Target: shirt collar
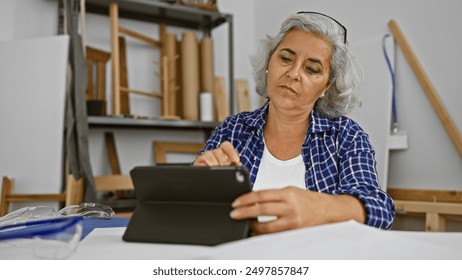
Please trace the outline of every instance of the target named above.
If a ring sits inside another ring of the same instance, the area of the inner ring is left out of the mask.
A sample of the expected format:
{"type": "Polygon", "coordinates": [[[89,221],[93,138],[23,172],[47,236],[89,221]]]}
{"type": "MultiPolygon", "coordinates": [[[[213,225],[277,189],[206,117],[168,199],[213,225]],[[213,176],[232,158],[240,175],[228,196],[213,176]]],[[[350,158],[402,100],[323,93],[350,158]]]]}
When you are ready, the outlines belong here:
{"type": "Polygon", "coordinates": [[[263,134],[263,128],[267,118],[268,104],[270,103],[266,102],[261,108],[257,109],[249,114],[247,116],[245,120],[246,125],[250,127],[252,127],[257,131],[263,134]]]}
{"type": "Polygon", "coordinates": [[[310,114],[310,125],[308,129],[309,133],[315,133],[322,132],[330,130],[331,126],[331,120],[325,116],[316,111],[312,110],[310,114]]]}
{"type": "MultiPolygon", "coordinates": [[[[262,107],[254,111],[247,115],[245,122],[248,126],[253,128],[263,134],[263,128],[266,121],[269,103],[267,101],[262,107]]],[[[310,114],[310,123],[307,133],[316,133],[330,130],[331,126],[331,120],[325,116],[313,110],[312,110],[310,114]]]]}

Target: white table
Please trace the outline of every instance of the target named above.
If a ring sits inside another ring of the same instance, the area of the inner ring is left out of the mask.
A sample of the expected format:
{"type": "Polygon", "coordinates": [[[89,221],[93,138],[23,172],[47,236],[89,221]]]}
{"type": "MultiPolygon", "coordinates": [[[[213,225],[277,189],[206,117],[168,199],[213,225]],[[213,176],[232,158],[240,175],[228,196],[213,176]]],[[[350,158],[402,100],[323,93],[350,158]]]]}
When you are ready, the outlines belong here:
{"type": "Polygon", "coordinates": [[[122,238],[125,228],[116,228],[96,229],[82,241],[72,259],[222,259],[245,259],[318,260],[345,259],[360,260],[364,259],[381,260],[385,259],[394,260],[399,259],[428,260],[462,260],[462,233],[448,232],[442,233],[424,232],[384,231],[354,222],[354,221],[345,222],[253,237],[212,247],[201,246],[136,243],[124,242],[122,238]]]}
{"type": "MultiPolygon", "coordinates": [[[[196,260],[210,259],[221,260],[325,260],[462,260],[462,233],[456,232],[444,232],[440,233],[432,232],[386,231],[363,225],[353,221],[345,222],[253,237],[212,247],[188,245],[140,243],[126,242],[121,239],[126,228],[96,228],[85,239],[81,241],[76,251],[70,258],[76,260],[196,260]]],[[[10,242],[0,242],[0,260],[31,259],[29,248],[10,242]]]]}

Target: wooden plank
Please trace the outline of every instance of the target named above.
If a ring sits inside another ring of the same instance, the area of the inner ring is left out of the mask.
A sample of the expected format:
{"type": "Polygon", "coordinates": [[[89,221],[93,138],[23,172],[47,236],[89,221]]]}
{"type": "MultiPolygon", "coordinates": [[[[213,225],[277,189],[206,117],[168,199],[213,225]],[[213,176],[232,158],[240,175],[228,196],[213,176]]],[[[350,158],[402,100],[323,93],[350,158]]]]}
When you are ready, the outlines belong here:
{"type": "Polygon", "coordinates": [[[118,37],[119,43],[119,63],[120,83],[119,81],[120,89],[119,87],[120,93],[120,113],[124,115],[130,115],[130,107],[129,92],[120,90],[123,88],[128,88],[128,75],[127,66],[126,45],[126,41],[124,37],[120,36],[118,37]]]}
{"type": "Polygon", "coordinates": [[[387,188],[387,192],[393,199],[400,200],[428,201],[433,202],[445,202],[462,203],[462,191],[448,190],[436,190],[414,189],[405,189],[391,188],[387,188]]]}
{"type": "Polygon", "coordinates": [[[132,190],[134,189],[132,181],[130,176],[128,175],[109,175],[105,176],[94,176],[96,190],[99,191],[123,191],[132,190]]]}
{"type": "Polygon", "coordinates": [[[103,101],[107,100],[106,99],[106,65],[111,56],[109,52],[86,46],[86,54],[88,71],[87,88],[87,99],[95,99],[103,101]],[[94,98],[94,84],[93,69],[95,63],[96,65],[96,71],[97,69],[96,78],[96,98],[94,98]]]}
{"type": "Polygon", "coordinates": [[[167,153],[186,153],[199,154],[200,150],[204,147],[204,143],[179,142],[160,141],[154,141],[153,146],[154,156],[156,164],[167,163],[167,153]]]}
{"type": "Polygon", "coordinates": [[[462,204],[458,203],[433,202],[414,201],[394,200],[395,208],[396,211],[400,211],[420,213],[436,213],[444,215],[462,215],[462,204]]]}
{"type": "Polygon", "coordinates": [[[109,53],[105,51],[90,47],[87,46],[86,49],[86,58],[90,60],[98,62],[102,62],[107,63],[111,56],[110,53],[109,53]]]}
{"type": "Polygon", "coordinates": [[[104,101],[106,101],[106,63],[102,62],[97,62],[97,100],[104,101]]]}
{"type": "Polygon", "coordinates": [[[229,108],[227,100],[226,93],[225,82],[223,77],[215,77],[214,80],[214,98],[217,115],[217,120],[219,121],[223,121],[228,115],[229,117],[229,108]]]}
{"type": "Polygon", "coordinates": [[[118,32],[129,36],[139,40],[156,47],[161,47],[161,43],[158,41],[142,34],[132,30],[126,28],[120,27],[118,28],[118,32]]]}
{"type": "Polygon", "coordinates": [[[162,85],[162,116],[169,116],[170,114],[169,107],[170,109],[169,100],[169,95],[170,91],[169,86],[169,69],[168,58],[165,54],[161,59],[161,71],[162,75],[161,79],[162,85]]]}
{"type": "Polygon", "coordinates": [[[112,64],[112,115],[121,115],[120,92],[120,70],[119,51],[118,28],[118,3],[110,3],[110,15],[111,37],[112,64]]]}
{"type": "Polygon", "coordinates": [[[80,178],[76,180],[73,175],[68,175],[67,185],[65,195],[65,206],[73,205],[82,203],[84,199],[83,197],[84,191],[84,179],[80,178]]]}
{"type": "Polygon", "coordinates": [[[141,95],[150,97],[162,99],[163,97],[161,93],[155,92],[149,92],[141,90],[133,89],[122,87],[121,86],[120,91],[123,92],[132,93],[141,95]]]}
{"type": "Polygon", "coordinates": [[[112,132],[106,132],[104,135],[105,138],[106,148],[108,154],[108,158],[110,163],[112,174],[121,174],[121,172],[117,151],[116,149],[114,136],[112,132]]]}
{"type": "Polygon", "coordinates": [[[93,76],[93,61],[89,59],[86,60],[87,64],[87,77],[86,96],[86,100],[93,100],[94,98],[93,76]]]}
{"type": "Polygon", "coordinates": [[[177,92],[179,87],[177,83],[177,61],[179,57],[177,50],[177,41],[176,34],[172,33],[166,33],[162,43],[164,52],[163,52],[168,58],[168,66],[169,88],[169,113],[172,115],[177,115],[177,92]]]}
{"type": "Polygon", "coordinates": [[[181,41],[179,40],[177,41],[176,42],[176,48],[178,56],[178,59],[176,59],[176,109],[175,111],[178,116],[183,119],[184,117],[183,104],[182,79],[182,60],[181,55],[182,57],[181,50],[181,41]]]}
{"type": "Polygon", "coordinates": [[[7,198],[12,192],[12,191],[14,184],[14,179],[11,179],[5,176],[4,176],[2,180],[2,188],[0,204],[0,216],[2,216],[6,215],[9,211],[9,205],[8,198],[7,198]]]}
{"type": "Polygon", "coordinates": [[[446,219],[444,216],[437,213],[427,213],[426,216],[426,231],[430,231],[443,232],[446,230],[446,219]]]}
{"type": "Polygon", "coordinates": [[[444,106],[431,82],[419,61],[411,48],[404,35],[401,31],[395,20],[390,20],[388,25],[396,41],[401,48],[403,52],[427,96],[436,113],[447,132],[460,156],[462,157],[462,138],[458,130],[444,106]]]}
{"type": "Polygon", "coordinates": [[[236,82],[237,101],[238,105],[238,112],[249,111],[250,111],[250,100],[248,86],[248,81],[245,79],[237,79],[236,82]]]}
{"type": "Polygon", "coordinates": [[[7,197],[8,201],[11,202],[44,202],[59,201],[57,202],[65,201],[66,197],[65,193],[61,193],[59,194],[12,194],[7,197]]]}

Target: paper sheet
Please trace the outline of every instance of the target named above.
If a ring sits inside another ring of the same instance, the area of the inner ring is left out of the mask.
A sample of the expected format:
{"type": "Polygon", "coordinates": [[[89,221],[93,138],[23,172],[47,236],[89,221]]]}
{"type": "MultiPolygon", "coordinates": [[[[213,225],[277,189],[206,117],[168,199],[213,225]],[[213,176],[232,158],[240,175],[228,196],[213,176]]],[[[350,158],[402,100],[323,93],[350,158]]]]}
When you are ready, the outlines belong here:
{"type": "Polygon", "coordinates": [[[269,259],[292,260],[301,259],[324,260],[342,259],[361,260],[399,260],[403,259],[422,260],[437,260],[462,259],[462,233],[440,233],[418,232],[388,231],[376,229],[353,221],[345,222],[302,229],[254,237],[213,247],[204,246],[132,243],[121,241],[125,228],[112,228],[96,229],[85,239],[81,243],[77,251],[71,258],[76,259],[222,259],[269,259]]]}

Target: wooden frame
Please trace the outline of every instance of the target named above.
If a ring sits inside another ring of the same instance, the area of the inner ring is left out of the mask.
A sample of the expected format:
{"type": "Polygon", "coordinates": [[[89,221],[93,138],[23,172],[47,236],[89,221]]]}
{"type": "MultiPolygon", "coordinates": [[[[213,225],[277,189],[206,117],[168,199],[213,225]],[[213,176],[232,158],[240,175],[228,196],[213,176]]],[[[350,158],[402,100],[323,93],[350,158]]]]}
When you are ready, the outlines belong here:
{"type": "Polygon", "coordinates": [[[14,179],[4,176],[2,183],[2,190],[0,204],[0,216],[5,216],[9,211],[11,201],[12,202],[64,202],[66,206],[80,203],[83,199],[83,179],[75,180],[72,174],[68,176],[66,191],[62,193],[48,194],[13,194],[14,184],[14,179]]]}
{"type": "Polygon", "coordinates": [[[89,100],[99,100],[106,101],[106,65],[111,56],[110,53],[97,49],[86,46],[86,54],[88,74],[87,84],[86,99],[89,100]],[[94,81],[93,76],[93,68],[96,64],[96,83],[94,81]],[[95,83],[96,85],[96,97],[94,91],[95,83]]]}
{"type": "Polygon", "coordinates": [[[160,99],[162,102],[162,110],[161,119],[180,119],[170,110],[173,105],[169,105],[171,95],[177,90],[176,84],[170,85],[171,82],[175,83],[177,77],[171,77],[169,71],[173,64],[175,64],[178,57],[174,56],[169,57],[165,50],[166,30],[165,24],[161,23],[159,27],[160,40],[155,40],[130,29],[124,28],[119,26],[119,8],[117,3],[110,3],[109,8],[111,35],[112,69],[112,115],[130,115],[129,108],[129,93],[137,94],[160,99]],[[126,51],[125,40],[118,34],[124,34],[131,37],[146,43],[154,47],[160,48],[161,52],[160,60],[161,72],[160,76],[162,88],[161,92],[149,92],[128,87],[128,81],[126,65],[126,51]]]}
{"type": "MultiPolygon", "coordinates": [[[[13,194],[14,186],[14,179],[6,177],[3,177],[1,197],[0,200],[0,217],[8,214],[11,202],[64,202],[65,206],[83,203],[84,202],[83,193],[83,178],[75,180],[73,176],[69,174],[66,191],[62,193],[50,194],[13,194]]],[[[94,176],[95,187],[97,191],[105,192],[116,191],[128,191],[135,190],[130,175],[108,175],[106,176],[94,176]]],[[[120,213],[116,213],[116,216],[121,217],[130,217],[132,213],[130,212],[122,212],[120,213]]]]}
{"type": "Polygon", "coordinates": [[[401,189],[390,187],[386,190],[394,199],[403,200],[425,201],[430,202],[443,202],[458,203],[462,203],[462,191],[448,190],[442,190],[420,189],[401,189]]]}
{"type": "Polygon", "coordinates": [[[399,213],[424,213],[426,221],[426,231],[446,231],[446,216],[453,215],[462,216],[462,191],[450,191],[428,190],[417,189],[413,190],[407,189],[402,189],[390,188],[386,191],[394,198],[395,210],[399,213]]]}
{"type": "Polygon", "coordinates": [[[249,111],[251,110],[251,107],[250,102],[248,81],[245,79],[237,79],[236,82],[237,104],[238,102],[238,112],[249,111]]]}
{"type": "Polygon", "coordinates": [[[204,143],[180,142],[157,141],[153,141],[153,146],[154,156],[156,164],[163,164],[167,163],[167,153],[183,153],[198,154],[205,145],[204,143]]]}

